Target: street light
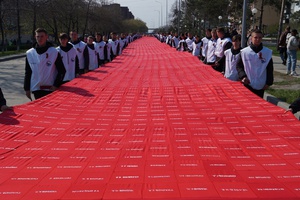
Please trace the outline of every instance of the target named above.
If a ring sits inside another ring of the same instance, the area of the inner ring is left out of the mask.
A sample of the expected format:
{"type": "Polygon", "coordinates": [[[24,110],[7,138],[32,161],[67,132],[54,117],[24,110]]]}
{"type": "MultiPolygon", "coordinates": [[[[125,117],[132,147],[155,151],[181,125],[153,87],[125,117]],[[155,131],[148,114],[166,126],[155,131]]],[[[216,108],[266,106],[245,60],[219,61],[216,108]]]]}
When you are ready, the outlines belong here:
{"type": "Polygon", "coordinates": [[[220,23],[222,19],[222,16],[218,16],[220,26],[222,24],[220,23]]]}
{"type": "Polygon", "coordinates": [[[162,16],[163,14],[162,7],[162,3],[159,1],[154,1],[161,4],[161,9],[160,14],[161,12],[160,16],[161,14],[161,26],[163,26],[163,20],[162,16]]]}
{"type": "Polygon", "coordinates": [[[161,25],[160,24],[161,14],[160,16],[160,11],[158,10],[153,10],[159,13],[159,17],[158,20],[159,18],[158,24],[160,28],[161,25]]]}
{"type": "Polygon", "coordinates": [[[255,7],[251,10],[253,17],[253,28],[254,30],[255,19],[255,15],[258,11],[255,7]]]}

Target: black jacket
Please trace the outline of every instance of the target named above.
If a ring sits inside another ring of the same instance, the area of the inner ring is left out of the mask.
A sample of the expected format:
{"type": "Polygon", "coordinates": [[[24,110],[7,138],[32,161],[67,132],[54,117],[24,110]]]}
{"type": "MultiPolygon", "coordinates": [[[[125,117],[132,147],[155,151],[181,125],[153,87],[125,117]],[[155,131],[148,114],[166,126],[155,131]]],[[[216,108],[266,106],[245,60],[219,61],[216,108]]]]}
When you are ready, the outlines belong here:
{"type": "MultiPolygon", "coordinates": [[[[272,58],[271,58],[267,66],[266,85],[270,86],[272,85],[274,80],[273,71],[273,62],[272,58]]],[[[239,79],[244,79],[242,78],[247,77],[247,75],[244,69],[244,65],[242,59],[239,59],[239,62],[237,64],[237,68],[239,79]]],[[[263,46],[261,43],[258,47],[254,46],[251,42],[250,48],[256,53],[260,52],[263,48],[263,46]]]]}
{"type": "MultiPolygon", "coordinates": [[[[55,65],[58,73],[54,82],[53,86],[58,87],[63,83],[64,75],[65,77],[66,70],[62,61],[61,56],[58,52],[58,55],[55,62],[55,65]]],[[[25,91],[29,91],[30,89],[30,85],[31,81],[32,71],[27,58],[26,56],[25,76],[24,83],[24,89],[25,91]]],[[[35,48],[38,54],[42,54],[46,52],[48,49],[48,48],[52,47],[52,44],[49,42],[47,42],[46,46],[42,47],[39,47],[36,43],[33,48],[35,48]]]]}
{"type": "Polygon", "coordinates": [[[297,99],[293,102],[292,103],[289,107],[291,110],[292,108],[292,113],[294,114],[298,112],[299,110],[300,112],[300,98],[297,99]]]}
{"type": "Polygon", "coordinates": [[[1,89],[0,87],[0,108],[4,105],[6,105],[6,99],[5,99],[1,89]]]}

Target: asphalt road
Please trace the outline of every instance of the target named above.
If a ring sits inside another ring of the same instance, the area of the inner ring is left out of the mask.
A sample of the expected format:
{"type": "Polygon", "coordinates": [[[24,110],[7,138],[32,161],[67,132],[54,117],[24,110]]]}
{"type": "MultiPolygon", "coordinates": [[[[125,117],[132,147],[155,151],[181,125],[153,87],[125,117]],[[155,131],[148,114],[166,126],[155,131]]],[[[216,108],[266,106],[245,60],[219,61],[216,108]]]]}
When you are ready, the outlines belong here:
{"type": "Polygon", "coordinates": [[[1,68],[0,77],[0,86],[2,90],[7,101],[7,105],[12,106],[20,105],[31,101],[25,96],[25,93],[23,87],[25,68],[25,57],[21,57],[23,58],[18,58],[4,61],[0,62],[0,70],[1,68]]]}

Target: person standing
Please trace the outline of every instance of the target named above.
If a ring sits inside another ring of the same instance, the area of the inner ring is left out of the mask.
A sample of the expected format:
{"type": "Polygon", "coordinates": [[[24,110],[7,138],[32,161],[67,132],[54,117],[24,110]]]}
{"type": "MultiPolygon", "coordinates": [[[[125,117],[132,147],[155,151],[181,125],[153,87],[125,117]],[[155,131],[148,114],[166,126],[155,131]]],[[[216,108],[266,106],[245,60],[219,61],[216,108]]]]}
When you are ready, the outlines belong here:
{"type": "Polygon", "coordinates": [[[291,36],[288,40],[287,47],[287,75],[295,76],[299,76],[298,75],[295,70],[296,70],[297,56],[297,52],[299,44],[298,40],[296,37],[296,36],[298,33],[296,29],[293,29],[291,32],[291,36]]]}
{"type": "Polygon", "coordinates": [[[287,41],[286,43],[287,36],[290,32],[290,26],[288,26],[284,29],[286,30],[281,34],[278,45],[278,49],[280,54],[280,57],[282,61],[283,66],[284,65],[286,65],[287,57],[287,41]]]}
{"type": "Polygon", "coordinates": [[[116,57],[119,55],[119,51],[120,47],[119,40],[117,38],[117,34],[114,32],[113,31],[110,35],[111,37],[112,38],[107,41],[111,44],[111,61],[116,57]]]}
{"type": "Polygon", "coordinates": [[[24,89],[28,98],[32,101],[31,95],[31,91],[34,95],[35,99],[38,99],[51,93],[57,89],[63,82],[64,77],[66,72],[60,53],[53,47],[51,43],[47,41],[48,37],[47,31],[42,28],[38,28],[35,32],[36,43],[33,48],[29,49],[26,53],[25,80],[24,78],[24,89]]]}
{"type": "Polygon", "coordinates": [[[112,47],[111,43],[108,42],[108,40],[107,36],[103,35],[103,41],[104,41],[106,45],[105,44],[104,51],[105,63],[110,62],[111,62],[111,51],[112,47]]]}
{"type": "Polygon", "coordinates": [[[225,65],[224,52],[229,49],[231,48],[232,44],[231,39],[228,37],[226,37],[225,30],[226,29],[219,27],[221,28],[217,28],[217,34],[218,38],[216,47],[215,51],[216,59],[215,65],[213,68],[217,71],[224,73],[225,71],[225,65]]]}
{"type": "Polygon", "coordinates": [[[188,32],[190,33],[187,33],[187,38],[185,40],[187,45],[188,51],[188,52],[192,52],[193,50],[193,43],[195,40],[195,39],[192,33],[188,32]]]}
{"type": "Polygon", "coordinates": [[[205,34],[207,35],[201,39],[202,43],[201,43],[202,45],[201,50],[202,56],[201,60],[204,61],[205,59],[205,55],[206,57],[208,43],[210,40],[212,36],[211,35],[211,31],[213,30],[209,29],[206,29],[205,34]]]}
{"type": "Polygon", "coordinates": [[[9,109],[13,109],[12,108],[6,105],[6,99],[5,99],[1,89],[0,87],[0,111],[3,112],[9,109]]]}
{"type": "Polygon", "coordinates": [[[205,57],[204,63],[209,65],[214,66],[215,64],[216,59],[215,52],[217,41],[217,35],[215,27],[211,32],[211,36],[212,36],[210,40],[208,41],[207,50],[205,57]]]}
{"type": "Polygon", "coordinates": [[[79,66],[77,52],[75,48],[74,48],[72,44],[68,43],[69,39],[68,35],[65,33],[61,33],[59,36],[60,46],[56,48],[60,54],[66,70],[66,73],[63,80],[64,83],[73,80],[74,78],[79,76],[79,66]]]}
{"type": "Polygon", "coordinates": [[[88,36],[87,39],[87,45],[89,56],[89,69],[88,67],[89,71],[91,71],[97,69],[99,67],[98,58],[98,54],[95,48],[94,44],[94,40],[93,36],[88,36]]]}
{"type": "Polygon", "coordinates": [[[171,45],[173,48],[177,48],[179,43],[180,39],[177,32],[176,32],[173,37],[171,43],[171,45]]]}
{"type": "Polygon", "coordinates": [[[199,60],[200,58],[201,60],[201,49],[202,41],[201,41],[199,36],[197,34],[195,37],[195,40],[192,45],[192,54],[193,56],[197,56],[199,60]]]}
{"type": "Polygon", "coordinates": [[[88,51],[86,43],[85,43],[79,39],[78,34],[77,32],[73,30],[73,31],[70,32],[70,36],[71,40],[70,43],[74,46],[77,51],[78,61],[79,59],[79,64],[80,74],[84,74],[84,73],[88,72],[89,60],[89,58],[88,51]]]}
{"type": "Polygon", "coordinates": [[[183,32],[180,37],[180,40],[176,49],[179,51],[183,51],[181,52],[185,51],[188,51],[188,47],[186,41],[185,35],[183,32]]]}
{"type": "Polygon", "coordinates": [[[273,69],[272,50],[263,46],[262,41],[263,33],[259,30],[254,30],[251,34],[251,45],[241,50],[241,58],[237,64],[237,69],[239,78],[244,85],[251,91],[255,94],[262,98],[264,97],[264,92],[268,87],[272,85],[274,80],[273,73],[273,69]]]}
{"type": "Polygon", "coordinates": [[[241,44],[241,35],[237,34],[239,35],[234,35],[232,38],[232,42],[233,46],[229,49],[224,52],[225,58],[225,72],[224,77],[225,77],[233,81],[237,81],[239,80],[238,73],[236,68],[237,62],[238,62],[240,58],[241,44]]]}
{"type": "Polygon", "coordinates": [[[99,33],[96,33],[96,39],[94,43],[95,48],[98,54],[99,62],[99,64],[100,66],[104,64],[105,62],[105,47],[106,43],[103,41],[103,37],[101,33],[97,32],[99,33]]]}

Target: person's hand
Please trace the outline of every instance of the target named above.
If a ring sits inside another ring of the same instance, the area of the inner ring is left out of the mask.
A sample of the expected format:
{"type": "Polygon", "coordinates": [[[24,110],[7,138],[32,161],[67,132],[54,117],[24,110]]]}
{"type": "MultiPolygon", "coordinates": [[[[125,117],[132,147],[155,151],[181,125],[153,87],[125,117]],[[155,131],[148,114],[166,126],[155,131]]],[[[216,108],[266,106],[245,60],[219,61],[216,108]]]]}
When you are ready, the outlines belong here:
{"type": "Polygon", "coordinates": [[[292,109],[291,108],[287,109],[284,113],[285,114],[288,112],[292,112],[292,109]]]}
{"type": "Polygon", "coordinates": [[[263,88],[263,90],[265,90],[269,88],[269,85],[265,85],[263,88]]]}
{"type": "Polygon", "coordinates": [[[0,107],[2,108],[0,110],[3,112],[7,110],[11,110],[13,108],[6,105],[4,105],[0,107]]]}
{"type": "Polygon", "coordinates": [[[249,85],[250,84],[250,80],[246,77],[244,77],[241,82],[246,85],[249,85]]]}
{"type": "Polygon", "coordinates": [[[57,87],[53,86],[51,86],[50,91],[54,91],[57,90],[57,87]]]}
{"type": "Polygon", "coordinates": [[[24,91],[26,92],[26,96],[32,101],[31,94],[31,92],[29,91],[24,91]]]}

